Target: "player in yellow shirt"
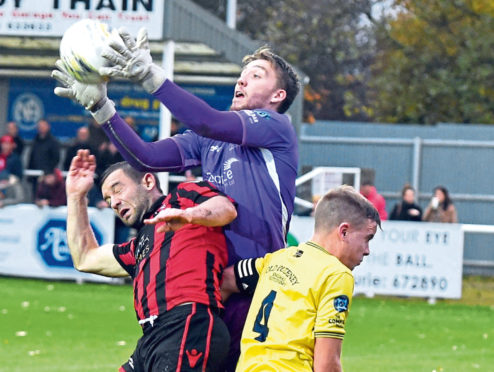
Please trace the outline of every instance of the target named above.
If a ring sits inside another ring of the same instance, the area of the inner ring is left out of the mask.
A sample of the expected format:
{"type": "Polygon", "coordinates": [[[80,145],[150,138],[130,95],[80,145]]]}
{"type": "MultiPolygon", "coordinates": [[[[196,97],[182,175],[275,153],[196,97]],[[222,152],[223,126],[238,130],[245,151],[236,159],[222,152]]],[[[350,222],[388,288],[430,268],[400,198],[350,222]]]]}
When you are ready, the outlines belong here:
{"type": "Polygon", "coordinates": [[[380,220],[377,210],[362,196],[349,186],[342,186],[327,193],[319,202],[315,211],[315,227],[313,237],[309,242],[268,254],[262,258],[242,260],[225,271],[223,289],[225,294],[231,291],[239,291],[254,294],[243,332],[241,343],[241,354],[236,371],[240,372],[267,371],[322,371],[326,372],[341,371],[340,359],[342,342],[354,287],[354,280],[351,270],[358,265],[369,252],[369,242],[374,236],[380,220]]]}

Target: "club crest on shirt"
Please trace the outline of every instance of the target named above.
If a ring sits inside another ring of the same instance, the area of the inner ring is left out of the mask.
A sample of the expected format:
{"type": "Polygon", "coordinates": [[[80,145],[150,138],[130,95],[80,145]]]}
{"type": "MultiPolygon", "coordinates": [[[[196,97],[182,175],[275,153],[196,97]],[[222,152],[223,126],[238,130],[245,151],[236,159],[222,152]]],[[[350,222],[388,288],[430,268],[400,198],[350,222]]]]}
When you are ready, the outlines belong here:
{"type": "Polygon", "coordinates": [[[265,111],[257,111],[258,116],[262,117],[266,119],[270,119],[271,117],[269,113],[265,111]]]}
{"type": "Polygon", "coordinates": [[[139,262],[146,257],[148,253],[150,248],[149,245],[149,237],[145,236],[142,236],[139,240],[136,251],[136,261],[139,262]]]}
{"type": "Polygon", "coordinates": [[[349,300],[347,296],[345,295],[340,295],[334,299],[334,307],[337,312],[343,312],[348,310],[349,302],[349,300]]]}

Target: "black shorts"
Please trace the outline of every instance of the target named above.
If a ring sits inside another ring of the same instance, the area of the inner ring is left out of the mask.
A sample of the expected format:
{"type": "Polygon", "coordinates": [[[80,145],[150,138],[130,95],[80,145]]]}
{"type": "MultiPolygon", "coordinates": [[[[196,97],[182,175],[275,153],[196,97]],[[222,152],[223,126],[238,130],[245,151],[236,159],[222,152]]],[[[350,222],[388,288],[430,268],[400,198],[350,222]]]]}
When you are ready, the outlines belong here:
{"type": "Polygon", "coordinates": [[[229,350],[230,336],[224,323],[216,313],[207,306],[199,303],[178,306],[158,317],[152,326],[148,322],[143,328],[144,334],[138,341],[136,349],[130,358],[118,371],[122,372],[206,371],[210,372],[224,371],[224,363],[229,350]]]}

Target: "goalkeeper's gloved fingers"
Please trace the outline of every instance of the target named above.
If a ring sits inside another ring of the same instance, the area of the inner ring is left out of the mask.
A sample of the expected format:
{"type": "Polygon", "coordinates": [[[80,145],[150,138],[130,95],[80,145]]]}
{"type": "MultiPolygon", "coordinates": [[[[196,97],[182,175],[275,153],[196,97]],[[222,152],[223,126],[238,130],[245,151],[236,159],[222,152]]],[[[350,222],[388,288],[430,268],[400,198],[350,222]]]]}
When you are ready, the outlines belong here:
{"type": "Polygon", "coordinates": [[[136,44],[138,49],[145,49],[149,50],[150,49],[149,46],[147,30],[147,29],[143,27],[139,29],[138,34],[136,40],[136,44]]]}
{"type": "Polygon", "coordinates": [[[51,76],[57,80],[59,82],[65,87],[70,87],[72,82],[72,79],[66,74],[58,70],[53,70],[51,74],[51,76]]]}
{"type": "Polygon", "coordinates": [[[52,71],[52,72],[51,76],[66,87],[70,87],[73,84],[74,80],[66,71],[61,60],[57,60],[55,64],[55,65],[58,69],[52,71]]]}
{"type": "Polygon", "coordinates": [[[66,98],[73,99],[75,98],[72,88],[56,87],[54,90],[55,95],[66,98]]]}
{"type": "Polygon", "coordinates": [[[55,63],[55,65],[59,70],[68,75],[65,65],[61,59],[57,59],[55,63]]]}
{"type": "Polygon", "coordinates": [[[119,27],[118,33],[120,36],[125,45],[130,52],[135,52],[137,49],[137,47],[133,36],[129,33],[125,27],[121,27],[120,29],[119,27]]]}
{"type": "Polygon", "coordinates": [[[110,41],[109,47],[104,48],[101,55],[110,62],[112,66],[118,66],[125,67],[128,62],[132,57],[132,55],[128,56],[121,53],[113,48],[114,44],[113,45],[110,41]]]}
{"type": "Polygon", "coordinates": [[[123,67],[116,65],[118,66],[108,67],[101,67],[98,71],[100,75],[110,77],[125,77],[125,74],[122,68],[123,67]]]}

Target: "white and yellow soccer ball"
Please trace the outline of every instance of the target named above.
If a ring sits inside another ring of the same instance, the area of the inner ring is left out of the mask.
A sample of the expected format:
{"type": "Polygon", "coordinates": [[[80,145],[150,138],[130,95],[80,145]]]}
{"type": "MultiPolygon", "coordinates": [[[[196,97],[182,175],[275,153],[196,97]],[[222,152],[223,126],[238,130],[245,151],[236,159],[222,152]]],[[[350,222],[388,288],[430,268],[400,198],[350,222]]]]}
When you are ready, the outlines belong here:
{"type": "Polygon", "coordinates": [[[101,55],[112,32],[108,25],[100,21],[89,19],[84,19],[72,24],[64,33],[60,45],[60,56],[66,71],[78,81],[89,84],[101,82],[104,78],[98,73],[99,68],[108,66],[109,62],[101,55]]]}

